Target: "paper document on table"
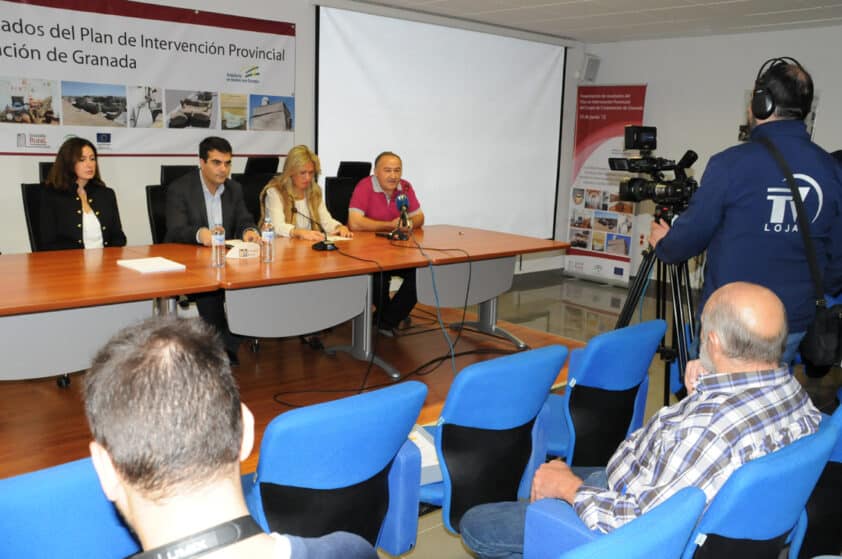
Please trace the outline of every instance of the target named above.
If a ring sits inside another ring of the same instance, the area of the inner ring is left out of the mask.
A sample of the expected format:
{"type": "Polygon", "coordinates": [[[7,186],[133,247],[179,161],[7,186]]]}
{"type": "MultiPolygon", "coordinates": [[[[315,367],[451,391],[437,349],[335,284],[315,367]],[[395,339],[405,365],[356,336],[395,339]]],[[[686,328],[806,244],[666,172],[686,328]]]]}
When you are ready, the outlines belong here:
{"type": "Polygon", "coordinates": [[[259,256],[260,246],[258,243],[244,241],[235,239],[226,240],[226,246],[230,248],[225,257],[229,259],[252,258],[259,256]]]}
{"type": "Polygon", "coordinates": [[[433,437],[426,429],[419,425],[415,425],[409,435],[409,439],[419,448],[421,455],[421,485],[424,485],[441,481],[442,477],[437,454],[433,437]]]}
{"type": "Polygon", "coordinates": [[[151,273],[177,271],[186,271],[186,265],[161,257],[146,257],[148,258],[126,259],[117,260],[117,265],[143,273],[151,273]]]}
{"type": "Polygon", "coordinates": [[[329,235],[331,236],[327,236],[326,240],[333,243],[338,242],[342,242],[351,240],[350,238],[337,235],[329,235]]]}

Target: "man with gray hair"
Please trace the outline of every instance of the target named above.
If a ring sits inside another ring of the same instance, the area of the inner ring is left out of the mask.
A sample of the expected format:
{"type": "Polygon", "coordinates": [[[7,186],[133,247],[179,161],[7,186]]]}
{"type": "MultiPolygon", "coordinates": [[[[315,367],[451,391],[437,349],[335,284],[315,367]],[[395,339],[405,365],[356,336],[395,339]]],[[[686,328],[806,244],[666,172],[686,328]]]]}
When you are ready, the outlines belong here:
{"type": "MultiPolygon", "coordinates": [[[[755,284],[735,281],[716,290],[707,301],[702,314],[700,359],[688,364],[686,378],[689,397],[671,406],[662,408],[646,424],[623,441],[609,461],[605,471],[596,471],[584,480],[560,460],[541,465],[533,479],[531,499],[557,498],[569,502],[588,528],[609,532],[641,515],[687,486],[702,488],[709,503],[734,470],[742,464],[776,450],[818,430],[821,417],[804,390],[779,361],[788,335],[785,307],[771,290],[755,284]]],[[[460,527],[463,542],[480,557],[518,557],[522,555],[523,531],[527,501],[485,504],[472,508],[463,516],[460,527]]]]}
{"type": "Polygon", "coordinates": [[[319,538],[304,538],[264,533],[249,515],[242,492],[239,462],[250,454],[254,440],[254,418],[242,401],[223,348],[214,329],[200,320],[151,319],[118,332],[98,353],[84,381],[85,410],[94,439],[90,444],[92,460],[104,492],[136,534],[144,550],[137,558],[177,557],[181,559],[211,553],[213,558],[307,558],[351,557],[357,559],[376,559],[376,552],[365,540],[354,534],[338,532],[319,538]]]}

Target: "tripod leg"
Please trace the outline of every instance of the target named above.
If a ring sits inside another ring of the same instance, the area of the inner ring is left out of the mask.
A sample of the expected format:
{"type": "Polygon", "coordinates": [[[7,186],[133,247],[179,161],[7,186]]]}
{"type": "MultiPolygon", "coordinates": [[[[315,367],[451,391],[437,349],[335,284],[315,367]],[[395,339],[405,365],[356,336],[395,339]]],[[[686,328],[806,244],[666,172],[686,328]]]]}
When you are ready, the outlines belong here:
{"type": "Polygon", "coordinates": [[[629,325],[636,309],[643,295],[651,273],[652,268],[656,260],[656,254],[650,247],[644,252],[642,261],[639,267],[638,272],[629,288],[628,295],[624,305],[618,317],[615,328],[621,328],[629,325]]]}

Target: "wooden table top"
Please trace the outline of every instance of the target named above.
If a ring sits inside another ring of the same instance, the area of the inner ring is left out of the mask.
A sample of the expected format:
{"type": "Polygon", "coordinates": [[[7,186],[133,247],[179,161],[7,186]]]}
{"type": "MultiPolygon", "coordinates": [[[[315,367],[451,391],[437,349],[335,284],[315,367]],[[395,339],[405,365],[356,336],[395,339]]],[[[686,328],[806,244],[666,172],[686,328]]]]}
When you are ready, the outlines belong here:
{"type": "Polygon", "coordinates": [[[449,225],[433,225],[415,231],[411,241],[393,241],[367,233],[357,233],[353,239],[337,243],[339,251],[321,252],[311,249],[312,242],[282,238],[275,240],[275,261],[265,265],[257,259],[229,260],[224,268],[215,269],[210,266],[210,249],[198,245],[168,244],[85,250],[54,251],[0,256],[0,276],[7,282],[0,294],[0,316],[141,300],[207,291],[219,288],[236,289],[373,273],[377,271],[426,266],[431,259],[436,264],[446,264],[568,248],[568,243],[449,225]],[[142,257],[161,256],[186,265],[186,271],[144,274],[118,266],[116,260],[142,257]]]}
{"type": "Polygon", "coordinates": [[[133,301],[213,290],[219,285],[212,273],[189,267],[185,272],[143,274],[117,265],[117,260],[142,257],[138,247],[50,251],[34,253],[5,255],[0,256],[0,276],[5,282],[0,294],[0,316],[55,310],[133,301]]]}

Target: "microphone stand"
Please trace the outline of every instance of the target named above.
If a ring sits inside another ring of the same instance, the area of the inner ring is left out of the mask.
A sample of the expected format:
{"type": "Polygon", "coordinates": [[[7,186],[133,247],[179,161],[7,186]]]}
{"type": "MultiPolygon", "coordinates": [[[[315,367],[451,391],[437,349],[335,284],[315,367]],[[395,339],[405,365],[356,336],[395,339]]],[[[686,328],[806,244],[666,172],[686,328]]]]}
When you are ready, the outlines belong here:
{"type": "Polygon", "coordinates": [[[312,249],[318,251],[336,251],[338,248],[333,242],[329,240],[326,232],[320,222],[314,220],[309,216],[300,212],[294,205],[291,213],[300,215],[309,221],[311,224],[315,224],[324,236],[324,240],[316,242],[312,245],[312,249]]]}

